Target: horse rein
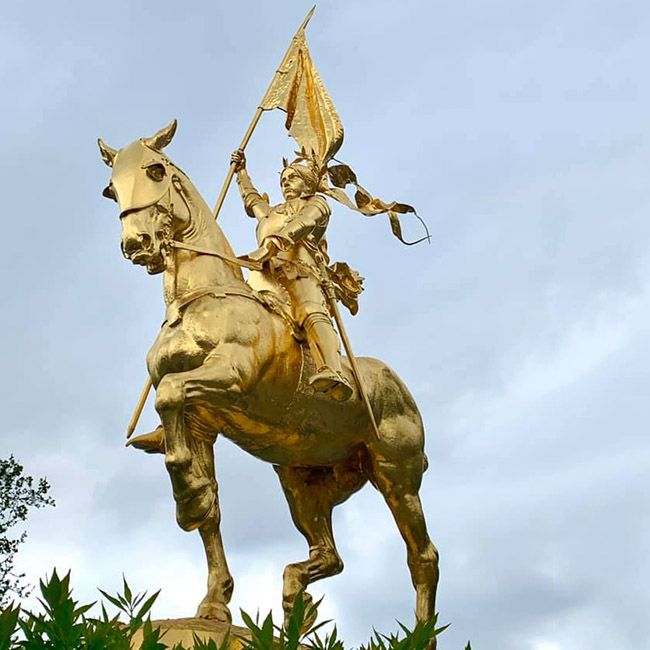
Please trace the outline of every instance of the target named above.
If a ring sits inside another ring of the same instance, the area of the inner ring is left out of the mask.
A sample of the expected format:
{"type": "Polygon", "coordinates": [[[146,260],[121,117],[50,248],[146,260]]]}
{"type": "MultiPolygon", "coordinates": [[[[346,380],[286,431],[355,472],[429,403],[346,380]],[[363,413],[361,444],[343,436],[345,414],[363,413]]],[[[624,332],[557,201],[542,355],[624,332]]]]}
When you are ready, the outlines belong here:
{"type": "Polygon", "coordinates": [[[199,247],[174,240],[169,240],[164,243],[170,248],[185,250],[204,255],[214,256],[235,265],[257,271],[261,271],[263,267],[262,263],[231,256],[221,252],[204,249],[199,247]]]}
{"type": "MultiPolygon", "coordinates": [[[[220,252],[205,249],[169,238],[164,243],[168,248],[185,250],[205,255],[216,257],[234,265],[252,270],[259,271],[263,269],[262,263],[231,256],[220,252]]],[[[193,209],[191,202],[188,198],[185,190],[179,177],[174,175],[167,193],[167,198],[169,205],[165,210],[171,215],[174,209],[173,198],[171,192],[171,185],[175,188],[180,197],[184,203],[189,214],[192,215],[193,209]]]]}

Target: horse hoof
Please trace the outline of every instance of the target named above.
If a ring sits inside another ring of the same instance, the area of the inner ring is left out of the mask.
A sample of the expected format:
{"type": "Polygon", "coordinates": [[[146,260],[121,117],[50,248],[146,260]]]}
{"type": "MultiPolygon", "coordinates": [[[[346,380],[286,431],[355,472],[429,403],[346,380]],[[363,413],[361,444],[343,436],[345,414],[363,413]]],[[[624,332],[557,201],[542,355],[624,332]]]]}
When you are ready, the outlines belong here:
{"type": "Polygon", "coordinates": [[[207,598],[202,601],[197,610],[196,617],[206,619],[213,620],[230,626],[232,622],[232,616],[227,605],[211,602],[207,598]]]}

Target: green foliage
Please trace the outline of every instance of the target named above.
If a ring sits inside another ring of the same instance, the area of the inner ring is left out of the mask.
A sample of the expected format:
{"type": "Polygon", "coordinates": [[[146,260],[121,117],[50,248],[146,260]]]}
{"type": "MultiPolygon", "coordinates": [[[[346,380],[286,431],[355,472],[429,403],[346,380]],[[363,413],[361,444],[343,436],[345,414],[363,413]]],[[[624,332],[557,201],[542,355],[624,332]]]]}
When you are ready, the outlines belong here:
{"type": "MultiPolygon", "coordinates": [[[[124,577],[122,593],[112,595],[99,589],[105,601],[117,609],[116,616],[110,617],[103,602],[99,605],[100,616],[96,618],[88,614],[97,603],[81,605],[73,599],[69,573],[61,579],[55,570],[49,580],[39,582],[41,613],[33,613],[11,605],[0,609],[0,650],[131,650],[136,631],[143,635],[138,650],[170,650],[164,642],[164,633],[152,625],[149,613],[160,592],[147,596],[146,591],[135,595],[124,577]]],[[[259,614],[254,621],[245,611],[240,612],[249,634],[237,637],[243,650],[346,650],[335,627],[323,636],[318,634],[330,621],[316,623],[320,601],[315,603],[299,594],[284,625],[275,624],[271,612],[260,622],[259,614]]],[[[375,632],[373,638],[358,650],[428,650],[434,640],[447,626],[437,627],[437,616],[430,621],[418,623],[412,630],[398,622],[400,630],[397,634],[386,635],[375,632]]],[[[195,633],[192,650],[229,650],[232,639],[227,638],[219,645],[212,640],[203,641],[195,633]]],[[[177,643],[171,650],[190,650],[177,643]]],[[[464,650],[472,650],[469,643],[464,650]]]]}
{"type": "Polygon", "coordinates": [[[8,607],[0,612],[0,650],[10,650],[13,636],[18,624],[18,619],[20,611],[19,607],[8,607]]]}
{"type": "Polygon", "coordinates": [[[129,632],[131,636],[146,623],[145,619],[158,596],[160,592],[158,591],[145,600],[146,596],[146,592],[134,596],[124,576],[123,577],[123,594],[118,594],[113,596],[100,589],[100,593],[113,605],[121,612],[126,615],[129,621],[128,626],[129,632]]]}
{"type": "MultiPolygon", "coordinates": [[[[209,640],[205,641],[199,637],[195,632],[193,635],[193,645],[191,650],[229,650],[231,641],[230,637],[227,635],[219,646],[214,640],[209,640]]],[[[183,644],[176,644],[171,650],[185,650],[183,644]]]]}
{"type": "Polygon", "coordinates": [[[167,646],[159,642],[160,630],[152,628],[149,618],[145,620],[158,594],[146,598],[146,593],[133,595],[128,583],[124,580],[124,593],[113,596],[102,591],[102,595],[122,613],[128,615],[128,623],[120,623],[119,616],[109,617],[104,604],[101,604],[101,615],[98,619],[86,615],[96,604],[79,605],[72,597],[69,573],[61,579],[55,570],[49,580],[40,582],[40,595],[39,602],[43,611],[39,614],[24,610],[21,617],[19,608],[8,607],[0,612],[0,650],[130,650],[132,639],[136,631],[142,629],[143,639],[141,650],[166,650],[167,646]]]}
{"type": "Polygon", "coordinates": [[[10,529],[26,521],[30,509],[54,505],[54,501],[48,494],[50,487],[47,481],[42,478],[36,481],[30,476],[24,475],[24,468],[10,455],[8,459],[0,459],[0,607],[6,606],[12,593],[18,598],[24,598],[31,591],[30,587],[22,584],[23,575],[14,573],[14,560],[20,544],[24,542],[27,536],[25,530],[13,537],[9,535],[10,529]]]}
{"type": "MultiPolygon", "coordinates": [[[[241,615],[244,622],[250,633],[250,637],[244,636],[239,637],[243,644],[243,650],[298,650],[301,645],[310,645],[311,637],[315,637],[317,630],[330,621],[316,622],[320,601],[312,604],[306,603],[302,593],[299,593],[295,599],[292,611],[284,626],[276,625],[273,620],[272,613],[269,613],[260,626],[259,620],[253,621],[249,615],[242,610],[241,615]]],[[[321,650],[325,650],[329,646],[324,646],[321,650]]]]}

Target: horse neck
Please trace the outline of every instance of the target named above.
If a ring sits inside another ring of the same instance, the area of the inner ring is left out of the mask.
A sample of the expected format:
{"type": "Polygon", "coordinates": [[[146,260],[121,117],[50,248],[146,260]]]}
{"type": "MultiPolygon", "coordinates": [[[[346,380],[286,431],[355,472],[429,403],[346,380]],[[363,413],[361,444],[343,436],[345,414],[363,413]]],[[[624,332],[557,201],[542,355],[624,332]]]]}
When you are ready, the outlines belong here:
{"type": "MultiPolygon", "coordinates": [[[[176,248],[172,248],[168,255],[168,262],[164,277],[164,297],[167,304],[195,290],[210,287],[239,287],[245,284],[242,272],[240,268],[217,257],[176,248]]],[[[190,210],[189,220],[180,231],[174,235],[174,240],[206,250],[234,257],[234,253],[225,235],[214,219],[208,206],[186,176],[183,175],[183,185],[188,195],[190,210]]],[[[184,201],[179,194],[175,201],[184,201]]]]}

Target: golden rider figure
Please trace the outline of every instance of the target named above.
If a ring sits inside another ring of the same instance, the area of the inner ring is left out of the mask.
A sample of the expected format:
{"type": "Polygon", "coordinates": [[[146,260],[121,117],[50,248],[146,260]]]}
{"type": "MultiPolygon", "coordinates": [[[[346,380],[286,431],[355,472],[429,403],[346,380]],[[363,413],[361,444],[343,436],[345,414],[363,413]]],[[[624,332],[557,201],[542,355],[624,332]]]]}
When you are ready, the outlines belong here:
{"type": "Polygon", "coordinates": [[[274,206],[256,190],[246,169],[246,159],[243,150],[235,150],[230,160],[235,166],[238,187],[248,216],[257,219],[256,235],[259,248],[247,257],[252,260],[265,263],[265,272],[270,273],[286,291],[290,298],[293,316],[298,326],[303,327],[317,370],[308,382],[317,391],[325,393],[337,401],[346,401],[352,395],[352,386],[343,373],[338,336],[333,326],[323,291],[317,258],[328,261],[325,234],[331,212],[325,198],[316,193],[321,181],[315,169],[297,161],[285,166],[280,176],[280,185],[285,202],[274,206]]]}

